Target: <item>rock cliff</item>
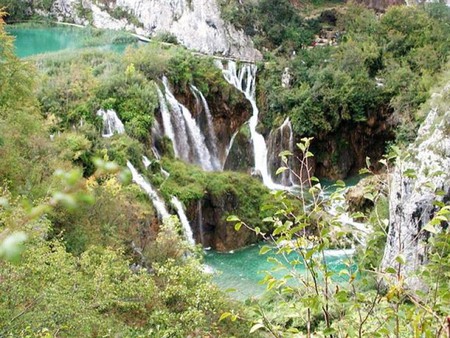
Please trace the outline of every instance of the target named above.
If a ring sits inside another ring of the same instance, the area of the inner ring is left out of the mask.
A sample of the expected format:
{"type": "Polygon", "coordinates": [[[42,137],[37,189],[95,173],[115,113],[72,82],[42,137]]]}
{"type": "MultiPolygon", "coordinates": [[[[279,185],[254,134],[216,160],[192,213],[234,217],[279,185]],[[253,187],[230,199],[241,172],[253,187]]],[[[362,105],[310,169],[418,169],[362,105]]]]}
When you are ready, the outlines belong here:
{"type": "Polygon", "coordinates": [[[388,236],[381,268],[393,267],[399,269],[399,263],[395,260],[399,255],[403,255],[405,263],[400,265],[400,272],[407,286],[412,290],[421,288],[420,280],[414,277],[413,272],[427,261],[427,241],[430,233],[423,229],[433,217],[437,209],[433,202],[437,201],[450,202],[450,109],[448,105],[450,98],[450,83],[438,94],[434,94],[431,100],[431,108],[425,121],[419,130],[417,138],[402,157],[398,159],[391,180],[390,201],[390,220],[388,236]]]}
{"type": "Polygon", "coordinates": [[[51,13],[56,16],[59,21],[73,21],[78,24],[86,25],[91,23],[94,27],[112,29],[125,29],[146,36],[153,37],[159,34],[169,34],[176,38],[179,43],[192,50],[207,54],[217,54],[245,60],[261,60],[261,53],[254,48],[252,42],[248,36],[222,20],[219,7],[215,0],[55,0],[51,13]]]}

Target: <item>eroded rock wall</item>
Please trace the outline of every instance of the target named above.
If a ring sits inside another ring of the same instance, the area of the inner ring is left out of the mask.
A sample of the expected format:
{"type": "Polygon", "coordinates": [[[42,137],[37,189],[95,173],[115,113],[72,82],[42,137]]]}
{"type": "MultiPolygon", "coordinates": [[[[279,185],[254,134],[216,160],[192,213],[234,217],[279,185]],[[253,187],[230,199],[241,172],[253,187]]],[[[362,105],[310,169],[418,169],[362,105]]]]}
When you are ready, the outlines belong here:
{"type": "Polygon", "coordinates": [[[433,217],[436,211],[435,201],[443,201],[448,203],[450,199],[450,109],[448,105],[450,101],[450,83],[439,93],[433,95],[430,112],[419,130],[416,141],[410,145],[406,153],[397,161],[395,169],[392,175],[389,200],[390,214],[390,220],[388,236],[381,268],[392,267],[396,269],[400,268],[400,272],[408,287],[412,289],[421,289],[421,283],[413,274],[427,259],[427,243],[430,233],[423,229],[433,217]],[[400,255],[404,256],[405,264],[400,264],[395,260],[400,255]],[[438,190],[443,194],[437,194],[438,190]]]}

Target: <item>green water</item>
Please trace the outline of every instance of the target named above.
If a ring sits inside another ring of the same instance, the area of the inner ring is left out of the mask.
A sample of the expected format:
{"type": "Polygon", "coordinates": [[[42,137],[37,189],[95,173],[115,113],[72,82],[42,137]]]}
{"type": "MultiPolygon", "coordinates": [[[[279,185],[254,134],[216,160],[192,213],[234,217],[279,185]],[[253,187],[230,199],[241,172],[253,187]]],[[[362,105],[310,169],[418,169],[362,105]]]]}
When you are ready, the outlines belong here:
{"type": "MultiPolygon", "coordinates": [[[[258,282],[265,276],[264,271],[271,271],[276,265],[267,261],[269,254],[259,255],[260,245],[255,245],[230,253],[220,253],[212,251],[207,252],[205,258],[205,263],[214,270],[213,280],[221,289],[226,290],[233,289],[236,291],[231,291],[229,295],[242,300],[251,297],[257,297],[263,293],[266,288],[258,282]]],[[[347,263],[352,259],[348,252],[340,250],[330,250],[326,252],[326,259],[329,269],[333,271],[338,272],[344,269],[349,269],[347,263]]],[[[276,277],[283,277],[288,271],[284,269],[273,273],[276,277]]],[[[304,266],[300,265],[296,270],[301,273],[306,273],[304,266]]],[[[292,259],[297,258],[292,254],[287,258],[292,259]]],[[[277,257],[281,260],[283,258],[277,257]]]]}
{"type": "Polygon", "coordinates": [[[7,26],[7,32],[15,37],[15,41],[16,55],[20,58],[46,53],[75,50],[90,47],[94,47],[117,52],[123,52],[128,45],[133,42],[133,38],[116,32],[100,31],[95,31],[90,29],[67,26],[34,26],[30,27],[16,26],[7,26]]]}

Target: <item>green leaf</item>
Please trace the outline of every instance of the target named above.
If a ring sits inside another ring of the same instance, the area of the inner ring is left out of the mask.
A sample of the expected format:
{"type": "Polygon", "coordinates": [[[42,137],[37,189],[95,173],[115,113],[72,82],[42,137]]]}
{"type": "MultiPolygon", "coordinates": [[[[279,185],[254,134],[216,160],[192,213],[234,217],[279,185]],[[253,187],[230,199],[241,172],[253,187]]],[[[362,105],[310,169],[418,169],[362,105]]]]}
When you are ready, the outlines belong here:
{"type": "Polygon", "coordinates": [[[262,255],[263,255],[270,251],[272,249],[268,246],[263,246],[260,250],[259,254],[262,255]]]}
{"type": "Polygon", "coordinates": [[[399,255],[395,258],[395,262],[396,261],[401,264],[405,264],[405,256],[401,254],[399,255]]]}
{"type": "Polygon", "coordinates": [[[265,327],[262,323],[258,323],[254,325],[251,328],[249,333],[253,333],[260,329],[265,328],[265,327]]]}
{"type": "Polygon", "coordinates": [[[228,216],[226,220],[229,222],[240,222],[239,216],[238,218],[236,215],[231,215],[229,216],[228,216]]]}
{"type": "Polygon", "coordinates": [[[239,223],[236,223],[234,227],[236,231],[239,231],[242,226],[242,222],[237,222],[239,223]]]}
{"type": "Polygon", "coordinates": [[[426,224],[423,228],[423,230],[430,232],[430,233],[437,234],[438,232],[434,225],[433,225],[431,221],[430,222],[426,224]]]}
{"type": "Polygon", "coordinates": [[[279,157],[288,156],[292,156],[293,154],[293,153],[287,150],[285,150],[279,153],[279,157]]]}
{"type": "Polygon", "coordinates": [[[232,314],[229,312],[225,312],[220,316],[219,321],[221,321],[231,316],[232,314]]]}
{"type": "Polygon", "coordinates": [[[0,245],[0,257],[4,257],[7,260],[11,262],[18,262],[20,258],[21,253],[23,252],[24,248],[23,244],[27,239],[27,235],[23,232],[17,232],[8,236],[0,245]]]}
{"type": "Polygon", "coordinates": [[[277,175],[278,175],[289,169],[290,168],[285,167],[281,167],[277,169],[276,174],[277,175]]]}
{"type": "Polygon", "coordinates": [[[413,178],[413,179],[417,178],[416,173],[417,172],[413,169],[408,169],[403,172],[403,175],[409,178],[413,178]]]}

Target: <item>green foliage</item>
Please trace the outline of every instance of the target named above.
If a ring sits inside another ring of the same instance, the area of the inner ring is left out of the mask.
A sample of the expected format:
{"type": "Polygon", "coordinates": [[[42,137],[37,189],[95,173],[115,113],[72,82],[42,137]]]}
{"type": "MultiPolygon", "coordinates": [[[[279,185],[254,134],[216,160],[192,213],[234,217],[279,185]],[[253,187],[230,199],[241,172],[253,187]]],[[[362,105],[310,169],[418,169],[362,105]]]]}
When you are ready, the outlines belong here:
{"type": "Polygon", "coordinates": [[[29,3],[25,0],[0,0],[0,9],[4,8],[7,14],[6,19],[8,20],[15,21],[19,21],[24,19],[28,17],[27,10],[29,7],[29,3]]]}
{"type": "Polygon", "coordinates": [[[243,29],[246,34],[253,37],[258,48],[278,49],[280,52],[289,53],[298,49],[311,43],[317,28],[313,20],[304,20],[298,13],[298,11],[289,0],[269,0],[253,1],[221,0],[221,10],[222,16],[225,20],[230,22],[238,28],[243,29]]]}
{"type": "Polygon", "coordinates": [[[450,34],[449,27],[444,21],[448,17],[450,10],[439,5],[430,4],[424,7],[394,7],[387,10],[386,14],[378,18],[373,11],[357,6],[349,6],[345,13],[340,14],[336,29],[343,31],[338,37],[338,45],[333,48],[323,46],[298,50],[296,56],[288,60],[280,57],[264,65],[260,83],[259,100],[264,116],[263,122],[267,128],[271,128],[279,116],[290,116],[295,132],[300,135],[323,137],[337,130],[343,125],[355,125],[363,123],[376,112],[383,111],[390,112],[392,125],[398,126],[397,137],[398,141],[406,143],[412,139],[420,121],[416,116],[417,108],[426,101],[434,78],[446,63],[450,45],[445,37],[450,34]],[[282,88],[280,79],[287,66],[292,80],[288,88],[282,88]]]}

